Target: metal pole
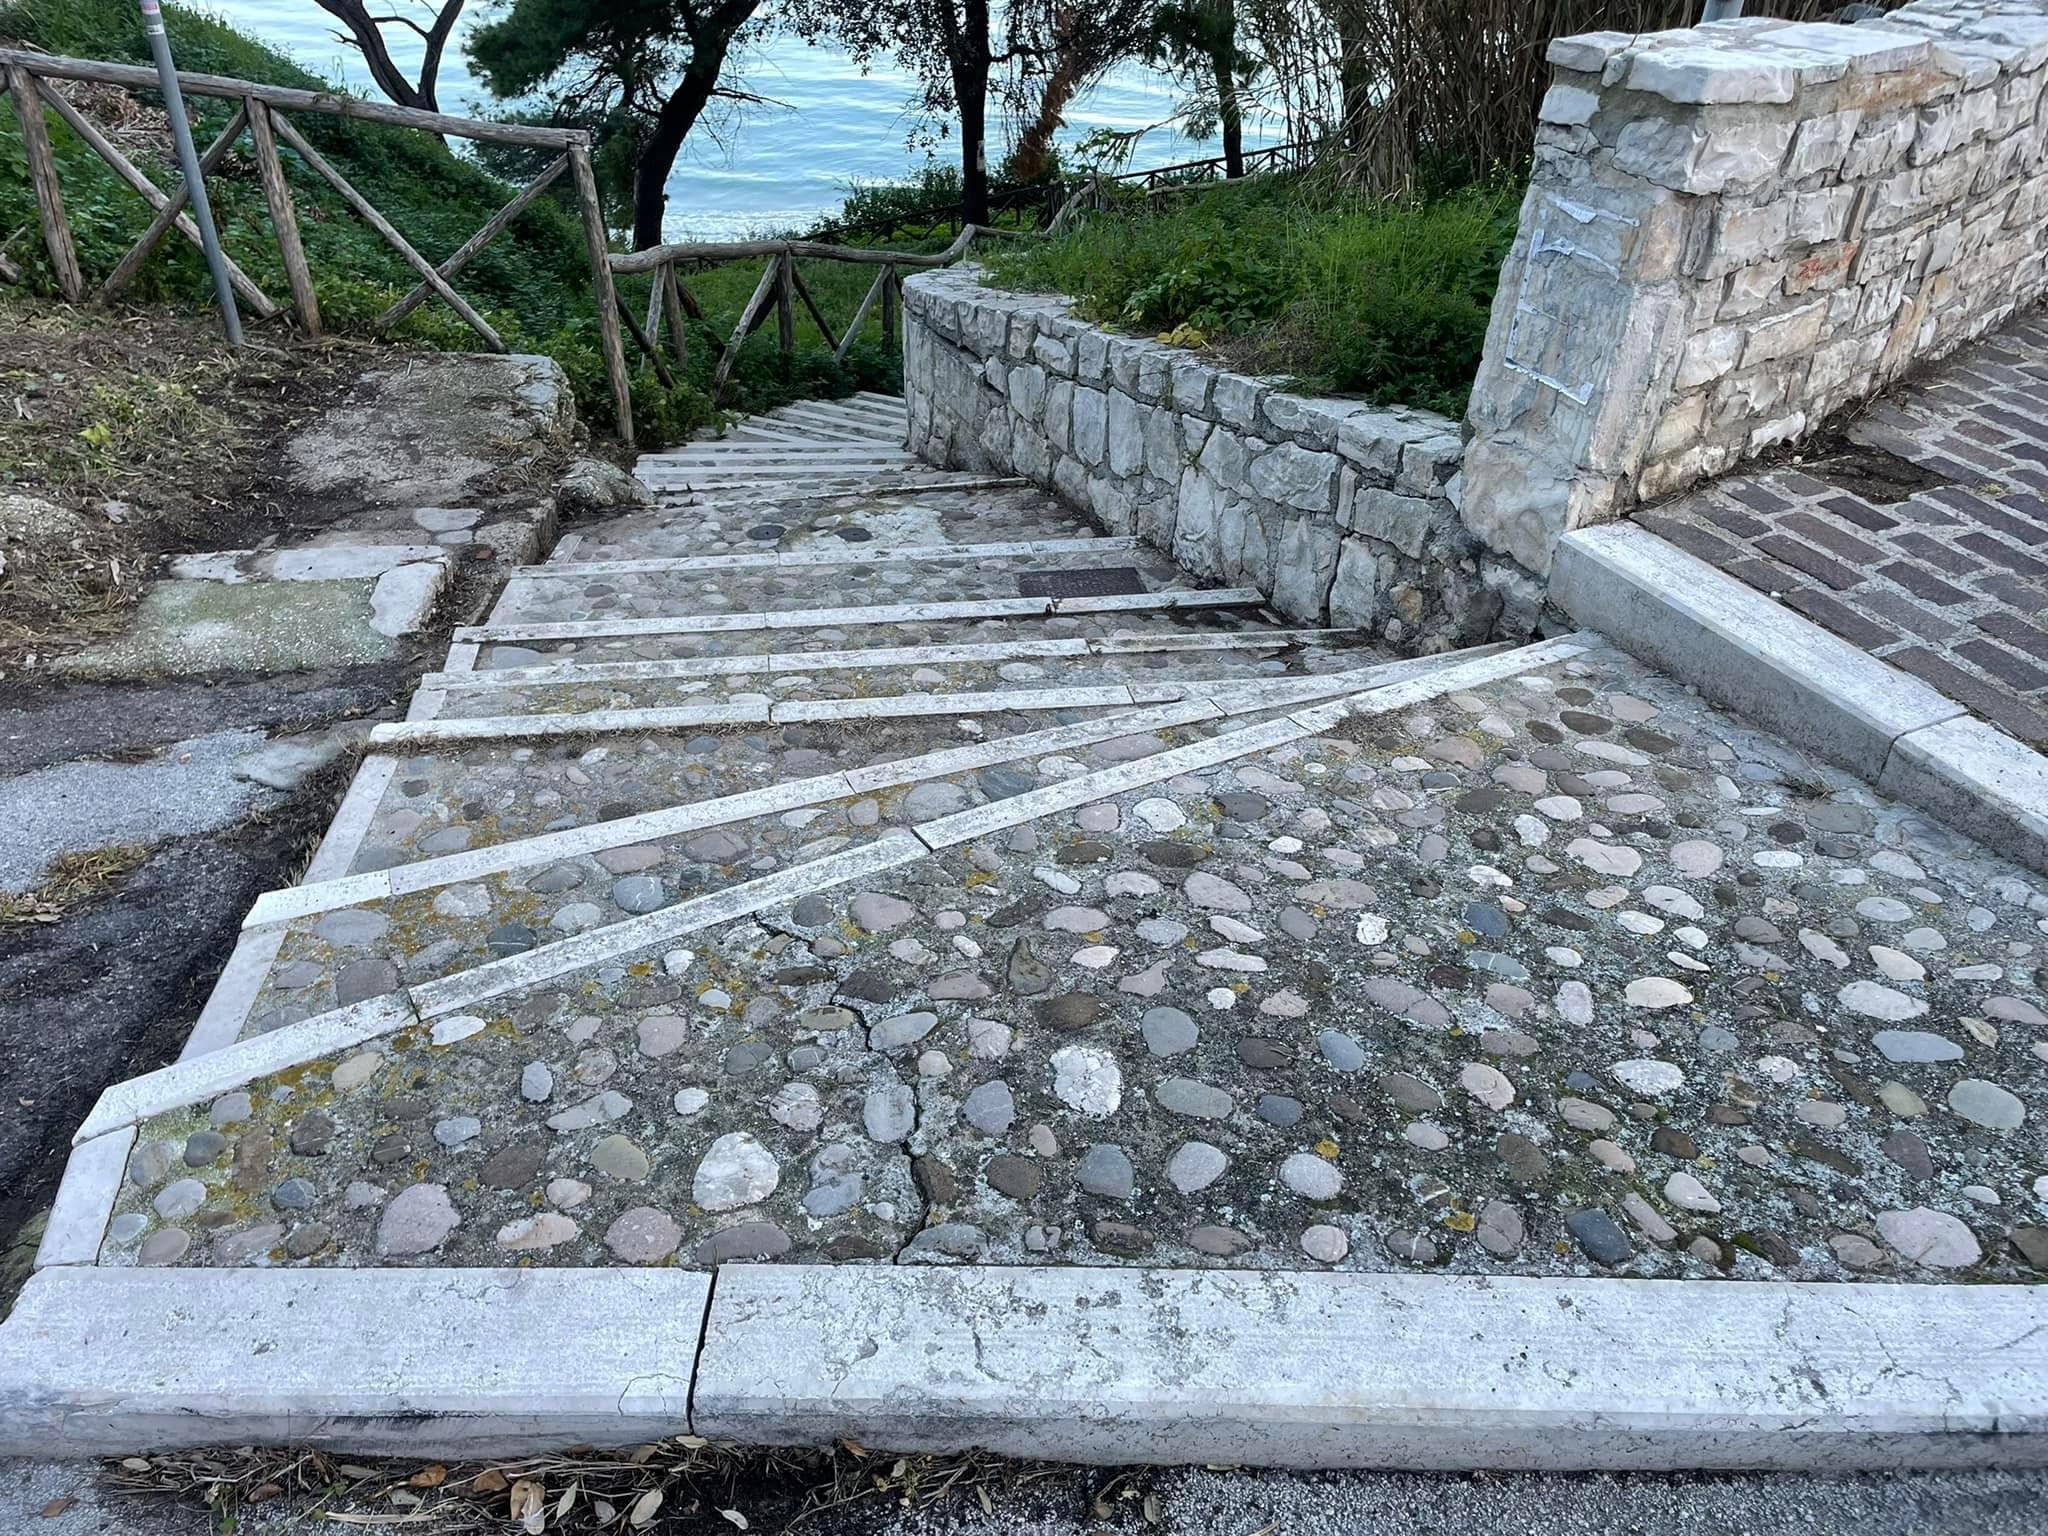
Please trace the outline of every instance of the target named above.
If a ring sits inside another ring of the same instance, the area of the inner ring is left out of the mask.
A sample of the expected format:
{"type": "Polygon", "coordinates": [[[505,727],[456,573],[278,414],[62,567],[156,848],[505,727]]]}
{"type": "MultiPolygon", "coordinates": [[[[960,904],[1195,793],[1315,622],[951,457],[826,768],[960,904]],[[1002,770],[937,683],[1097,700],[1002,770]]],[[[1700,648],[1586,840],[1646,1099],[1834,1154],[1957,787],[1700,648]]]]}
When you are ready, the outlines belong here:
{"type": "Polygon", "coordinates": [[[140,0],[143,22],[159,77],[160,87],[181,171],[188,189],[190,209],[196,223],[221,310],[225,333],[231,345],[243,345],[242,330],[228,271],[208,199],[160,9],[159,0],[140,0]]]}
{"type": "Polygon", "coordinates": [[[1743,15],[1744,7],[1744,0],[1704,0],[1701,18],[1703,23],[1736,18],[1743,15]]]}

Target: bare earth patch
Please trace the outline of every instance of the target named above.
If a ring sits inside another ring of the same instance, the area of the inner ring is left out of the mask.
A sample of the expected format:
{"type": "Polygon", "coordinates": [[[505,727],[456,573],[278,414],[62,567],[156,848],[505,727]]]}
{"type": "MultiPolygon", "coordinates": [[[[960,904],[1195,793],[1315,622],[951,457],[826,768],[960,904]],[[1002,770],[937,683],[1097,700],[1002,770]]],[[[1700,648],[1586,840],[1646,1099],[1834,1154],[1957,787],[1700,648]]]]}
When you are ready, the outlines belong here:
{"type": "Polygon", "coordinates": [[[348,343],[269,337],[238,356],[227,350],[211,317],[150,311],[104,313],[0,299],[0,549],[0,666],[22,663],[31,652],[108,633],[137,595],[156,555],[276,537],[288,541],[307,526],[277,446],[359,373],[364,349],[348,343]]]}

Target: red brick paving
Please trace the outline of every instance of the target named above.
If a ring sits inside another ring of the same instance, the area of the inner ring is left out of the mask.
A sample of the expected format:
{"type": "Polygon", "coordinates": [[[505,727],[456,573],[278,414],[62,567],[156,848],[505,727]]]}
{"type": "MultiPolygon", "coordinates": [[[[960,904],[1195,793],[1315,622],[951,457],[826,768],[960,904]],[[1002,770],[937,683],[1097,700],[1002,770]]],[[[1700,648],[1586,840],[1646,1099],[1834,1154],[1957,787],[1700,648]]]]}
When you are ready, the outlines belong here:
{"type": "Polygon", "coordinates": [[[1638,512],[1636,521],[1865,650],[1919,676],[1977,714],[2036,747],[2048,747],[2048,314],[2036,313],[1963,351],[1865,409],[1846,431],[1853,442],[1896,455],[1949,481],[1889,503],[1827,480],[1827,464],[1789,465],[1724,478],[1710,487],[1638,512]]]}

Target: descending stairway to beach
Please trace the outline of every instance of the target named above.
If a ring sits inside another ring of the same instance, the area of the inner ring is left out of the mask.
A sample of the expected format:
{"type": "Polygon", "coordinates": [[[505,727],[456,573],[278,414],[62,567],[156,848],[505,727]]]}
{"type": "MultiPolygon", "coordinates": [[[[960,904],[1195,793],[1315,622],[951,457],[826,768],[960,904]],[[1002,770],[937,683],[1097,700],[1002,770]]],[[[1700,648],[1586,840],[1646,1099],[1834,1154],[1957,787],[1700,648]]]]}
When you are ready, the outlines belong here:
{"type": "MultiPolygon", "coordinates": [[[[78,1316],[95,1274],[247,1270],[249,1307],[280,1305],[259,1272],[302,1272],[306,1308],[343,1277],[491,1266],[719,1271],[766,1259],[811,1266],[952,1263],[1460,1269],[1488,1274],[1823,1278],[1927,1268],[2002,1279],[2032,1261],[2033,1228],[1979,1238],[1898,1159],[2012,1183],[2022,1164],[1976,1165],[1971,1136],[2015,1124],[2042,1084],[2041,1016],[2016,980],[2039,893],[2009,868],[1584,634],[1422,658],[1389,659],[1358,632],[1285,627],[1252,590],[1207,588],[1137,541],[1106,534],[1025,483],[931,469],[904,452],[901,402],[865,396],[787,407],[638,464],[655,504],[572,528],[545,562],[519,568],[367,757],[304,879],[262,896],[181,1060],[107,1089],[83,1128],[45,1250],[39,1319],[78,1316]],[[1950,1040],[1956,1010],[2014,1026],[1950,1040]]],[[[184,1306],[169,1274],[147,1305],[184,1306]]]]}
{"type": "Polygon", "coordinates": [[[767,733],[747,745],[759,767],[824,724],[839,747],[865,741],[860,768],[967,740],[992,741],[1146,706],[1173,706],[1150,720],[1181,725],[1337,696],[1435,664],[1392,663],[1357,632],[1287,628],[1267,614],[1257,590],[1203,587],[1133,538],[1108,536],[1021,481],[932,470],[905,451],[902,404],[868,395],[786,407],[742,423],[731,436],[641,458],[637,471],[659,506],[567,535],[546,563],[516,570],[486,624],[459,631],[447,670],[428,676],[414,720],[380,731],[379,744],[398,745],[754,726],[767,733]]]}

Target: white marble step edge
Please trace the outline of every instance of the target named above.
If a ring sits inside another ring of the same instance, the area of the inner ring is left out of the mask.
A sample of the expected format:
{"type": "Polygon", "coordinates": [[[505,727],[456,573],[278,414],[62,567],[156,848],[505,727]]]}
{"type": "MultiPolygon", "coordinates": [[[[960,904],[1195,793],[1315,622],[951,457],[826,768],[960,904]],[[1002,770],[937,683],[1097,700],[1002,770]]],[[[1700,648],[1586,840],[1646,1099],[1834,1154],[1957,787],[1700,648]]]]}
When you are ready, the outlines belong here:
{"type": "Polygon", "coordinates": [[[878,499],[926,496],[937,493],[963,493],[1036,488],[1033,482],[1019,477],[991,475],[946,479],[891,479],[884,481],[821,480],[817,485],[794,491],[781,484],[732,490],[706,491],[651,487],[661,511],[734,508],[754,515],[799,508],[818,501],[838,501],[856,497],[878,499]]]}
{"type": "Polygon", "coordinates": [[[456,1456],[658,1440],[686,1431],[689,1386],[713,1277],[707,1272],[622,1267],[601,1269],[423,1268],[351,1269],[52,1268],[33,1276],[0,1333],[0,1455],[122,1454],[231,1444],[302,1445],[372,1454],[456,1456]]]}
{"type": "MultiPolygon", "coordinates": [[[[415,748],[439,744],[657,732],[734,724],[781,724],[961,716],[1097,708],[1118,709],[1205,699],[1221,704],[1232,715],[1338,696],[1444,666],[1447,658],[1438,655],[1408,663],[1383,663],[1360,669],[1278,678],[1232,675],[989,690],[916,690],[856,697],[774,701],[757,694],[672,706],[624,706],[590,710],[517,712],[508,714],[386,723],[373,728],[370,740],[375,746],[415,748]]],[[[1489,654],[1502,647],[1475,648],[1489,654]]]]}
{"type": "Polygon", "coordinates": [[[2048,1287],[1691,1281],[1154,1268],[727,1264],[714,1273],[669,1268],[49,1269],[31,1279],[0,1335],[0,1455],[171,1453],[228,1444],[315,1446],[333,1453],[454,1458],[644,1444],[685,1432],[744,1444],[823,1447],[847,1439],[881,1452],[965,1452],[1087,1463],[1522,1470],[1868,1470],[2048,1466],[2048,1287]]]}
{"type": "Polygon", "coordinates": [[[911,646],[876,646],[842,650],[782,651],[623,661],[565,661],[479,670],[473,667],[425,674],[420,686],[435,690],[540,687],[739,676],[797,676],[821,671],[898,669],[955,664],[995,664],[1018,660],[1074,659],[1142,654],[1277,650],[1308,646],[1368,650],[1356,629],[1255,629],[1234,631],[1129,633],[1106,637],[994,641],[911,646]]]}
{"type": "Polygon", "coordinates": [[[832,443],[798,444],[705,442],[683,448],[642,454],[635,460],[636,470],[648,468],[685,467],[726,462],[814,464],[921,463],[917,456],[900,446],[885,444],[832,443]]]}
{"type": "Polygon", "coordinates": [[[836,548],[808,547],[759,553],[665,558],[633,558],[602,560],[551,560],[542,564],[516,567],[507,579],[561,578],[574,579],[672,572],[682,573],[803,568],[842,565],[893,565],[1007,560],[1070,555],[1095,555],[1136,552],[1143,547],[1138,539],[1128,536],[1097,537],[924,545],[840,545],[836,548]]]}

